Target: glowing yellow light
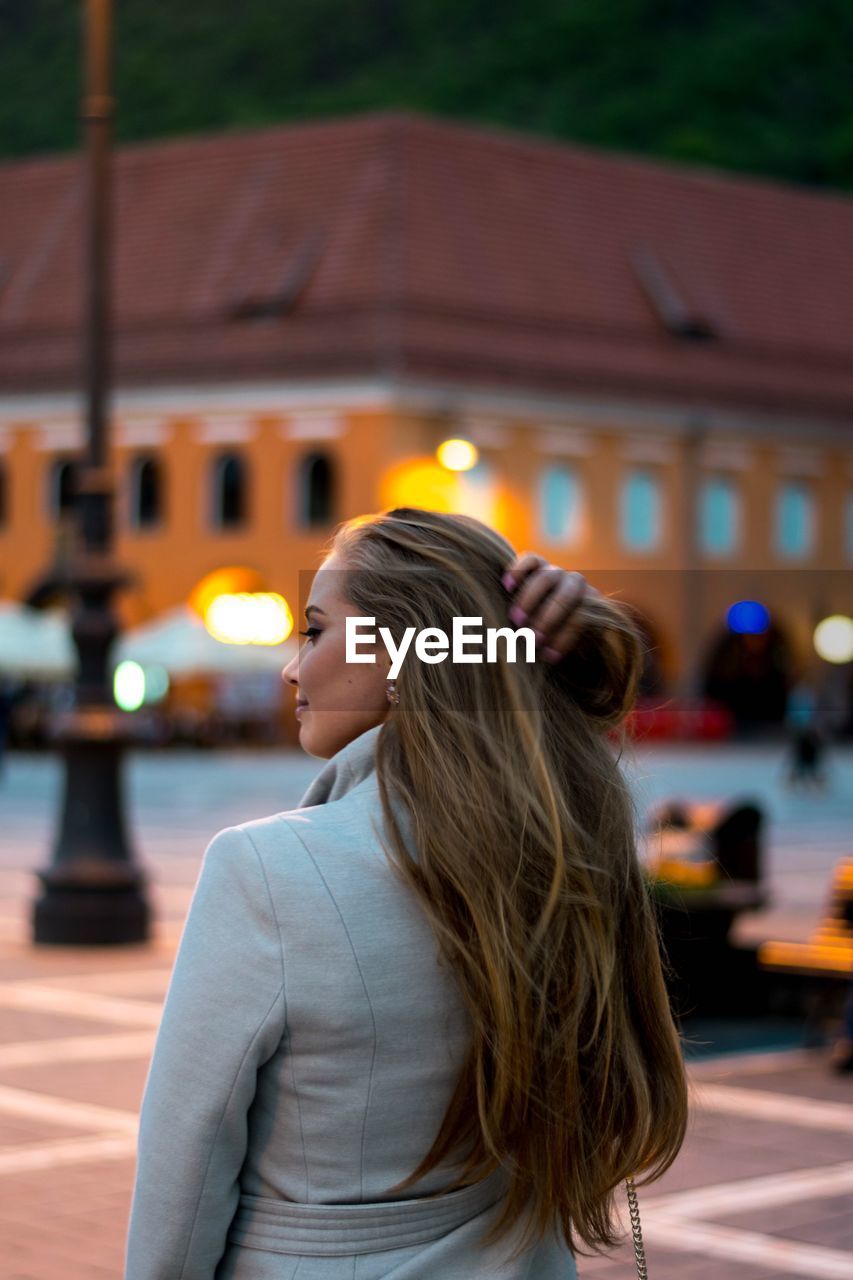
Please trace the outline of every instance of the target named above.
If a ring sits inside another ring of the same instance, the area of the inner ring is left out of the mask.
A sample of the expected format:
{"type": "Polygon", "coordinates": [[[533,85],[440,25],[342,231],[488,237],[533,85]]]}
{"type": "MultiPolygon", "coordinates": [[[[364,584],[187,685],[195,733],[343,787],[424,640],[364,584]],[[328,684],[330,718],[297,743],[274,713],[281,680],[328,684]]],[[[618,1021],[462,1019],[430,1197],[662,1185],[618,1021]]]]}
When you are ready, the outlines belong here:
{"type": "Polygon", "coordinates": [[[434,456],[412,458],[392,465],[380,478],[380,499],[383,508],[406,507],[416,507],[451,513],[455,509],[457,480],[453,473],[438,465],[434,456]]]}
{"type": "Polygon", "coordinates": [[[141,707],[145,699],[145,675],[142,667],[136,662],[129,660],[124,660],[116,666],[113,678],[113,691],[114,699],[118,707],[125,711],[134,711],[141,707]]]}
{"type": "Polygon", "coordinates": [[[201,618],[205,618],[207,611],[214,600],[221,595],[245,592],[255,593],[264,591],[267,585],[258,571],[247,566],[233,565],[217,569],[207,574],[193,589],[188,599],[188,604],[201,618]]]}
{"type": "Polygon", "coordinates": [[[477,448],[468,440],[460,438],[444,440],[436,449],[436,455],[441,465],[448,470],[455,471],[467,471],[474,467],[478,461],[479,455],[477,448]]]}
{"type": "Polygon", "coordinates": [[[843,615],[832,615],[822,620],[815,629],[813,639],[816,652],[825,661],[836,664],[843,664],[853,660],[853,619],[843,615]]]}
{"type": "Polygon", "coordinates": [[[291,633],[294,623],[292,612],[286,600],[279,593],[261,592],[223,593],[211,602],[205,614],[205,624],[210,634],[223,643],[236,644],[280,645],[291,633]]]}

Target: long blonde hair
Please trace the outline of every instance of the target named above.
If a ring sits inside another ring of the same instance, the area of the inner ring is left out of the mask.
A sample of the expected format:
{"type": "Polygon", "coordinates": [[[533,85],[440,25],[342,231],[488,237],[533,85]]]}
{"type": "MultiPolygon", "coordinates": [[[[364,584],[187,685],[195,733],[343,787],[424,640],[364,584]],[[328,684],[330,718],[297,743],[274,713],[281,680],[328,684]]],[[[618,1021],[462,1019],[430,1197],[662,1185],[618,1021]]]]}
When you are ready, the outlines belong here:
{"type": "MultiPolygon", "coordinates": [[[[622,1238],[614,1226],[615,1194],[626,1175],[638,1175],[638,1186],[660,1177],[678,1155],[687,1125],[687,1078],[664,982],[655,914],[637,852],[636,813],[608,732],[621,724],[635,700],[643,658],[642,642],[624,607],[607,597],[587,596],[581,604],[583,632],[570,656],[557,664],[498,661],[475,666],[406,660],[396,680],[399,699],[377,737],[377,771],[392,865],[417,894],[435,933],[441,957],[456,975],[474,1029],[470,1049],[434,1143],[415,1170],[391,1190],[401,1192],[464,1147],[468,1153],[449,1191],[505,1166],[511,1177],[502,1212],[482,1241],[489,1245],[526,1218],[525,1230],[513,1258],[559,1224],[570,1249],[611,1247],[622,1238]],[[418,858],[413,859],[390,803],[393,793],[411,817],[418,858]]],[[[504,537],[474,518],[414,508],[400,508],[340,525],[328,546],[345,569],[344,594],[399,642],[405,627],[440,627],[450,634],[453,616],[481,616],[484,626],[508,626],[502,575],[516,555],[504,537]]]]}

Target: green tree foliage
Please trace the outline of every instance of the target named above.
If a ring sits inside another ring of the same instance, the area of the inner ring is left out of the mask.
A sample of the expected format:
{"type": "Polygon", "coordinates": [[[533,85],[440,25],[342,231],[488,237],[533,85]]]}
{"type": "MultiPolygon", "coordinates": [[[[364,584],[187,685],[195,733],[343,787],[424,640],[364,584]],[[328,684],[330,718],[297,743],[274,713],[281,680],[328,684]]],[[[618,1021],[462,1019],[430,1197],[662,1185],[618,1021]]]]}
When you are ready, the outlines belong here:
{"type": "MultiPolygon", "coordinates": [[[[842,188],[853,188],[853,1],[845,0],[528,0],[265,0],[117,0],[118,136],[125,140],[252,126],[392,107],[408,108],[627,151],[842,188]]],[[[80,21],[84,0],[0,0],[0,153],[9,156],[75,147],[79,136],[80,21]]]]}

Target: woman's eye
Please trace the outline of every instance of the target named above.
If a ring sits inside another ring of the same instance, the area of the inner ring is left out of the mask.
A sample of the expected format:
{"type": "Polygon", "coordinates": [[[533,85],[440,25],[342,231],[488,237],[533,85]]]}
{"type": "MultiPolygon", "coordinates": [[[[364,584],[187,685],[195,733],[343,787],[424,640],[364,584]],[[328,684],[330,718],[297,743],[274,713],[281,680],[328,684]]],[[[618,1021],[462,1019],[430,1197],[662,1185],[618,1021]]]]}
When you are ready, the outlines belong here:
{"type": "Polygon", "coordinates": [[[320,629],[315,627],[309,627],[304,631],[300,631],[298,634],[307,638],[313,640],[315,636],[320,634],[320,629]]]}

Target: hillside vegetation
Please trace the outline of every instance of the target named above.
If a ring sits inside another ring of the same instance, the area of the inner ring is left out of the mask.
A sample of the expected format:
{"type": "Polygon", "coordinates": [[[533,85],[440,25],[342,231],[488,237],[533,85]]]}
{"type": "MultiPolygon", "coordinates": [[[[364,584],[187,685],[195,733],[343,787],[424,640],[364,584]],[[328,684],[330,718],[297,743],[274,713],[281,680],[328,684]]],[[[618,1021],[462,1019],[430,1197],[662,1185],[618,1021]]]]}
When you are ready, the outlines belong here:
{"type": "MultiPolygon", "coordinates": [[[[135,139],[257,125],[390,107],[404,107],[627,151],[740,170],[811,184],[853,189],[853,2],[849,0],[523,0],[239,0],[117,0],[118,137],[135,139]]],[[[77,144],[82,0],[0,0],[0,155],[11,156],[72,148],[77,144]]]]}

